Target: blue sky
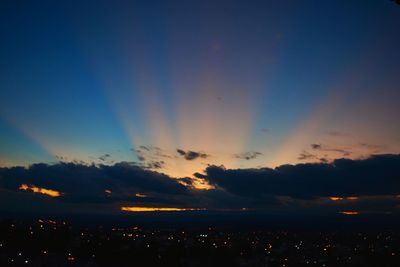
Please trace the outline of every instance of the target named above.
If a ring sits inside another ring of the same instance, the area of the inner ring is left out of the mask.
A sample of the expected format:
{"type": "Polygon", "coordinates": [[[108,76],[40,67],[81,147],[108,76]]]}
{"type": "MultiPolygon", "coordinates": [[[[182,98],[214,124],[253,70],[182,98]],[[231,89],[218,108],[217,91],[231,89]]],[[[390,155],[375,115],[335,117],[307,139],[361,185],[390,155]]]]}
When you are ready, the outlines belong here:
{"type": "MultiPolygon", "coordinates": [[[[79,3],[57,1],[40,4],[27,1],[5,3],[0,12],[0,69],[0,166],[28,165],[36,162],[77,161],[103,163],[98,157],[109,153],[109,163],[124,161],[138,161],[137,149],[142,145],[161,148],[165,155],[162,171],[174,176],[186,176],[204,169],[209,164],[220,164],[234,168],[269,166],[307,161],[331,160],[342,157],[358,158],[377,153],[397,153],[400,147],[398,113],[400,57],[397,50],[400,45],[400,8],[392,1],[256,1],[249,3],[238,1],[161,1],[125,2],[91,1],[79,3]],[[190,150],[208,155],[206,158],[190,161],[181,158],[175,149],[190,150]],[[252,152],[261,153],[250,160],[240,156],[252,152]],[[311,146],[318,143],[325,149],[316,151],[311,146]]],[[[161,160],[155,151],[146,156],[147,161],[161,160]]]]}

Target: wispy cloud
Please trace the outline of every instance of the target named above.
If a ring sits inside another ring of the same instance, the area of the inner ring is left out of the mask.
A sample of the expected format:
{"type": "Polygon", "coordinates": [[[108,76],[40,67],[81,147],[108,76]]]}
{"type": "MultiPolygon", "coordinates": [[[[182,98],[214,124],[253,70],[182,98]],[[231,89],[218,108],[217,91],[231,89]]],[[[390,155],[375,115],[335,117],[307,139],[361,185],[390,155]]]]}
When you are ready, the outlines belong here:
{"type": "Polygon", "coordinates": [[[260,152],[254,151],[251,151],[247,152],[238,154],[234,154],[233,157],[235,158],[249,160],[254,159],[262,155],[264,155],[260,152]]]}
{"type": "Polygon", "coordinates": [[[181,149],[177,149],[178,154],[187,160],[194,160],[198,158],[205,158],[209,157],[209,155],[201,152],[198,152],[189,150],[185,151],[181,149]]]}

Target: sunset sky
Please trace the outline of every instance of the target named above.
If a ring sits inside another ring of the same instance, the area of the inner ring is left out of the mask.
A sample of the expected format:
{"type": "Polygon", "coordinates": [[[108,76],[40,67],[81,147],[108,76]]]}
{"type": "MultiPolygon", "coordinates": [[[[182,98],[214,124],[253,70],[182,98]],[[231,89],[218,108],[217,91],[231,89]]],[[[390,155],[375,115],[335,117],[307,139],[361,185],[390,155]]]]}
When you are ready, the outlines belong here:
{"type": "Polygon", "coordinates": [[[398,212],[400,208],[400,119],[400,33],[400,5],[388,0],[352,1],[285,1],[39,1],[13,1],[2,3],[0,10],[0,179],[1,202],[14,205],[31,198],[38,202],[31,207],[51,210],[58,205],[71,212],[89,206],[94,210],[140,207],[237,210],[252,209],[279,210],[279,205],[286,205],[290,211],[343,203],[363,202],[357,207],[333,207],[334,212],[352,212],[361,208],[383,212],[398,212]],[[76,202],[88,205],[75,208],[76,202]]]}

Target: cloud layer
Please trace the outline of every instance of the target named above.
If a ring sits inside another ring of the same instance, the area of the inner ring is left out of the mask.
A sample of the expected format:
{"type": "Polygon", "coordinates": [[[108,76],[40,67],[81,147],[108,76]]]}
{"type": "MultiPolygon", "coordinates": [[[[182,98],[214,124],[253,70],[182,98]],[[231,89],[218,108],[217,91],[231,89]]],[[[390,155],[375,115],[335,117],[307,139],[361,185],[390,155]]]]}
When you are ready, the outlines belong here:
{"type": "Polygon", "coordinates": [[[210,166],[206,169],[204,179],[215,185],[235,194],[251,196],[258,195],[271,195],[288,196],[296,198],[311,198],[332,196],[339,195],[395,195],[399,194],[400,188],[400,155],[380,155],[361,160],[341,159],[334,160],[332,163],[314,163],[291,165],[283,165],[273,169],[269,168],[255,169],[244,169],[228,170],[223,167],[217,166],[210,166]]]}
{"type": "MultiPolygon", "coordinates": [[[[355,210],[389,212],[398,212],[400,205],[400,155],[378,155],[359,160],[337,159],[330,163],[312,163],[292,165],[283,165],[276,168],[242,169],[227,169],[222,166],[208,166],[203,173],[195,173],[193,178],[188,177],[177,179],[158,172],[149,170],[135,163],[123,162],[112,165],[86,165],[74,163],[34,164],[27,168],[22,167],[0,168],[0,210],[24,210],[30,205],[35,205],[40,210],[52,205],[51,211],[98,210],[106,213],[116,211],[122,206],[139,206],[189,208],[205,208],[211,210],[254,210],[289,213],[311,210],[321,213],[330,211],[355,210]],[[215,186],[212,190],[200,190],[193,187],[193,179],[203,180],[215,186]],[[44,194],[47,192],[60,192],[56,195],[44,194]]],[[[186,156],[190,151],[183,151],[186,156]]]]}
{"type": "Polygon", "coordinates": [[[14,191],[18,191],[21,184],[33,185],[39,188],[43,188],[50,189],[62,192],[62,196],[59,197],[61,201],[69,201],[86,203],[89,202],[109,202],[135,199],[134,198],[135,193],[140,192],[150,193],[154,195],[179,195],[187,193],[187,188],[182,185],[175,180],[163,174],[156,172],[147,170],[132,163],[123,162],[112,165],[89,165],[91,166],[71,163],[60,163],[51,165],[47,164],[36,164],[32,165],[28,168],[18,167],[0,169],[0,180],[2,189],[14,191]],[[113,193],[107,193],[106,190],[113,193]]]}

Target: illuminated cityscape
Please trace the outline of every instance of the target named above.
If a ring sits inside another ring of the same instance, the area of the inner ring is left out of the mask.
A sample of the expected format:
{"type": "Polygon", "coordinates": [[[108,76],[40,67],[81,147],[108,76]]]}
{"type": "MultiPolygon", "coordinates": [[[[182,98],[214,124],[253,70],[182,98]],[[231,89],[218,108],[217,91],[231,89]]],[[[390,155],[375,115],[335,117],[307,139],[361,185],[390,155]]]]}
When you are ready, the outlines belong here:
{"type": "Polygon", "coordinates": [[[188,227],[184,230],[179,228],[163,227],[156,228],[135,226],[129,227],[75,227],[65,222],[40,219],[30,223],[1,222],[0,254],[0,266],[158,266],[317,266],[398,266],[400,262],[400,233],[391,231],[340,231],[330,230],[320,231],[313,229],[292,231],[257,229],[230,229],[222,227],[188,227]]]}

